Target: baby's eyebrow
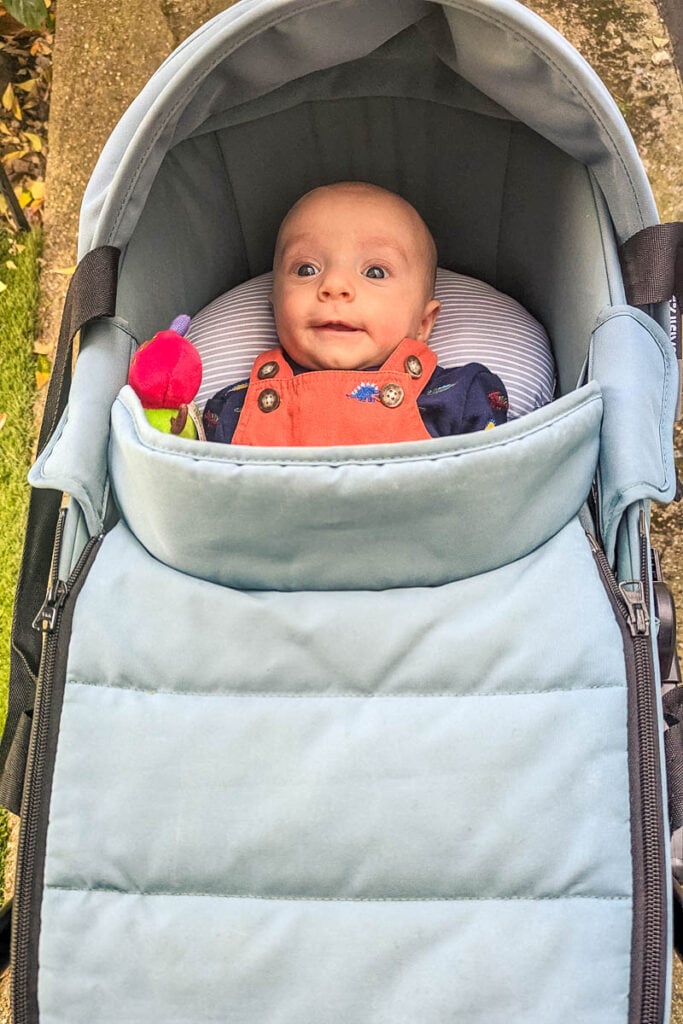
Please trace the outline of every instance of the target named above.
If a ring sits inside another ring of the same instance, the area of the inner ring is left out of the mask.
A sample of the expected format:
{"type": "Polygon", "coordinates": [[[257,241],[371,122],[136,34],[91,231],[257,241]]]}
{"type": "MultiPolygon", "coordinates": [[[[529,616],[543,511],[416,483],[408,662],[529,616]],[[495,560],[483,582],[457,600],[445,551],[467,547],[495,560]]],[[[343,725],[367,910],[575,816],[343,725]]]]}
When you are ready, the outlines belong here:
{"type": "Polygon", "coordinates": [[[408,254],[402,245],[393,239],[380,236],[365,239],[364,242],[368,247],[378,249],[389,249],[397,253],[406,261],[408,261],[408,254]]]}
{"type": "Polygon", "coordinates": [[[287,239],[280,245],[279,250],[282,254],[288,252],[292,249],[307,247],[316,244],[316,239],[314,235],[308,234],[301,234],[287,239]]]}

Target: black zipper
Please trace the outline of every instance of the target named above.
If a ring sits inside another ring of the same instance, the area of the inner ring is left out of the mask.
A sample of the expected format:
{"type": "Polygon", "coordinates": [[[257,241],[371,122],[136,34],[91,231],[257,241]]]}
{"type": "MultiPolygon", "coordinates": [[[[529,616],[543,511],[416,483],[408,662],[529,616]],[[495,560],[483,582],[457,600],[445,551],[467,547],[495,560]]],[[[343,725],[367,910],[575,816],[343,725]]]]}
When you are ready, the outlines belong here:
{"type": "Polygon", "coordinates": [[[40,902],[42,895],[46,830],[56,743],[56,725],[60,716],[65,678],[68,634],[64,627],[70,627],[74,601],[99,546],[102,536],[91,538],[85,546],[73,570],[66,581],[58,580],[58,570],[67,509],[62,509],[58,516],[48,590],[44,602],[32,625],[42,632],[43,642],[21,811],[21,821],[16,873],[11,943],[13,1024],[38,1024],[37,986],[38,944],[40,929],[40,902]]]}
{"type": "Polygon", "coordinates": [[[659,727],[651,635],[648,548],[644,514],[641,510],[639,523],[640,563],[640,578],[619,583],[602,548],[593,536],[587,534],[594,558],[622,631],[628,682],[628,728],[633,879],[633,920],[629,1024],[663,1024],[666,991],[667,903],[664,814],[660,757],[659,727]]]}

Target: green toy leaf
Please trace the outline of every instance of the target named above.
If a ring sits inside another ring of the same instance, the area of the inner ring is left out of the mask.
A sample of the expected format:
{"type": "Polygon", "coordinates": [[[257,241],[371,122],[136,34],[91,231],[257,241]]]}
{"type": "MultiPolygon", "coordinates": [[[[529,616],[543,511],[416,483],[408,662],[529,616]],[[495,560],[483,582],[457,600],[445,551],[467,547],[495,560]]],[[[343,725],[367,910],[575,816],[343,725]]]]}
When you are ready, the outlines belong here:
{"type": "Polygon", "coordinates": [[[30,29],[39,29],[46,19],[48,13],[48,9],[44,0],[3,0],[3,4],[10,15],[30,29]]]}

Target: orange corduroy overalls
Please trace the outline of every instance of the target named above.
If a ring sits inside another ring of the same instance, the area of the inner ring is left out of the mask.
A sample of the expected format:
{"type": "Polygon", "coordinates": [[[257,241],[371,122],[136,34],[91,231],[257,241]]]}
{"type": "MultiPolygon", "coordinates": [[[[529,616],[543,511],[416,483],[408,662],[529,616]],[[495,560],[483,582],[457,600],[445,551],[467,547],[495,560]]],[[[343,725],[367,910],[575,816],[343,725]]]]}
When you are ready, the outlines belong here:
{"type": "Polygon", "coordinates": [[[424,342],[404,339],[378,370],[312,370],[295,375],[280,349],[273,349],[261,354],[254,362],[244,403],[231,443],[266,446],[320,446],[366,444],[425,439],[430,437],[418,410],[417,399],[437,366],[437,356],[424,342]]]}

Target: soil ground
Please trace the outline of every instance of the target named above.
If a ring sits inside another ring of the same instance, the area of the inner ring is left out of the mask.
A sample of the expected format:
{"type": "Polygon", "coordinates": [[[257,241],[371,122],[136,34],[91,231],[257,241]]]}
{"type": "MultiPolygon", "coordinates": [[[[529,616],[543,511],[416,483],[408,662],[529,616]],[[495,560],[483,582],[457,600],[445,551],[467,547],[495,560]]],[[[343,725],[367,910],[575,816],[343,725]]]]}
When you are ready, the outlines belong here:
{"type": "MultiPolygon", "coordinates": [[[[169,52],[198,26],[229,6],[229,0],[109,0],[95,5],[91,0],[59,0],[54,62],[54,81],[50,119],[50,158],[48,163],[43,315],[44,340],[55,340],[68,277],[63,270],[75,264],[78,210],[82,193],[104,142],[124,110],[169,52]]],[[[613,94],[634,135],[657,200],[662,220],[683,219],[683,94],[668,35],[655,0],[525,0],[528,5],[558,29],[593,66],[613,94]]],[[[683,609],[683,503],[654,512],[654,535],[679,608],[683,609]]],[[[672,1024],[683,1024],[683,966],[675,964],[672,1024]]],[[[680,45],[680,0],[659,0],[662,10],[677,13],[673,36],[680,45]]],[[[0,989],[0,1024],[10,1024],[6,977],[0,989]]],[[[677,460],[683,469],[683,429],[676,429],[677,460]]]]}

